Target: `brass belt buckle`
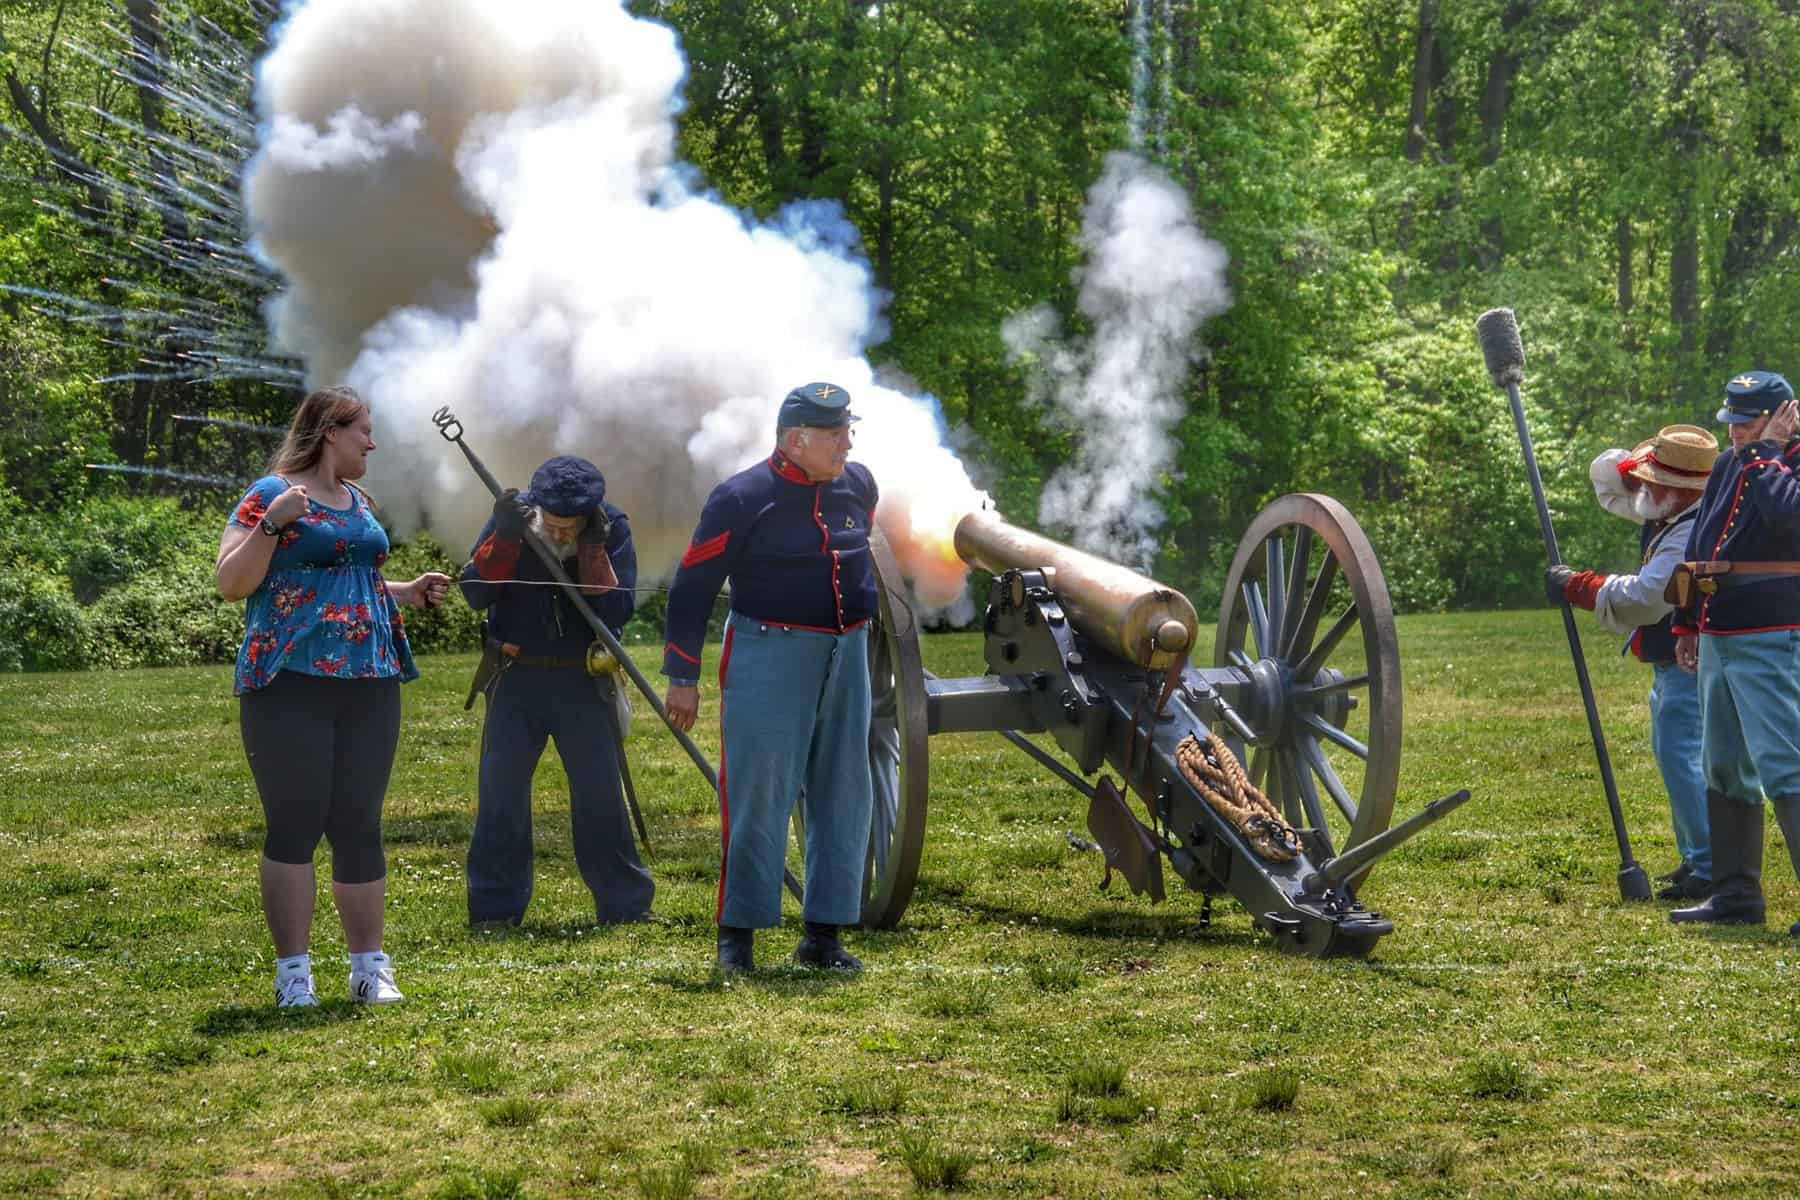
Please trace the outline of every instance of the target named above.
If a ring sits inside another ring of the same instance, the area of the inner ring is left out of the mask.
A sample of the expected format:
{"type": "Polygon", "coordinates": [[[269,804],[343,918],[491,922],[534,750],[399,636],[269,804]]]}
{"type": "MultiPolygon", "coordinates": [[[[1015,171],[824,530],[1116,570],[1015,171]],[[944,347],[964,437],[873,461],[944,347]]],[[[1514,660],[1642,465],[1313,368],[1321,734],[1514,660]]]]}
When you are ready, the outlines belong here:
{"type": "Polygon", "coordinates": [[[1718,589],[1717,579],[1713,577],[1702,577],[1695,581],[1697,588],[1702,594],[1710,596],[1716,593],[1718,589]]]}

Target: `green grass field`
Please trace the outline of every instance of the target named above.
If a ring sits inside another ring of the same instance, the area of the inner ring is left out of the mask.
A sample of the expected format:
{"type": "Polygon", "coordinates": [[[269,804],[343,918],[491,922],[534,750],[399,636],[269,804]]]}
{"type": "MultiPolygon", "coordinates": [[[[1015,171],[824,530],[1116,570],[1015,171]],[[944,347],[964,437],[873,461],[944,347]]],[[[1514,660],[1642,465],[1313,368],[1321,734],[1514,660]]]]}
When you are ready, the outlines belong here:
{"type": "MultiPolygon", "coordinates": [[[[1083,831],[1086,802],[992,735],[934,738],[932,810],[921,887],[900,930],[851,938],[869,970],[845,980],[777,967],[723,986],[710,975],[718,819],[703,781],[641,706],[631,749],[655,847],[656,922],[598,930],[569,855],[564,780],[551,755],[538,776],[537,898],[522,931],[471,936],[464,927],[462,861],[473,816],[479,713],[462,711],[471,658],[431,658],[406,692],[407,716],[387,810],[390,948],[408,1003],[374,1012],[344,1004],[343,946],[323,888],[313,954],[325,1007],[281,1015],[268,1006],[271,955],[254,884],[262,830],[225,669],[0,677],[0,1192],[36,1195],[764,1196],[903,1195],[921,1187],[1028,1196],[1782,1196],[1800,1181],[1800,946],[1784,934],[1800,896],[1772,821],[1767,862],[1769,931],[1676,931],[1661,906],[1619,903],[1616,853],[1559,621],[1548,612],[1403,618],[1407,735],[1398,814],[1462,785],[1475,800],[1376,868],[1364,897],[1398,924],[1368,962],[1319,962],[1280,956],[1227,899],[1202,931],[1197,896],[1178,891],[1165,906],[1098,890],[1099,859],[1070,849],[1065,832],[1083,831]]],[[[1596,632],[1587,645],[1636,849],[1652,874],[1674,864],[1666,809],[1647,746],[1646,672],[1596,632]]],[[[977,639],[928,639],[927,664],[943,674],[978,670],[977,639]]],[[[791,901],[789,925],[760,939],[761,958],[778,963],[799,936],[791,901]]]]}

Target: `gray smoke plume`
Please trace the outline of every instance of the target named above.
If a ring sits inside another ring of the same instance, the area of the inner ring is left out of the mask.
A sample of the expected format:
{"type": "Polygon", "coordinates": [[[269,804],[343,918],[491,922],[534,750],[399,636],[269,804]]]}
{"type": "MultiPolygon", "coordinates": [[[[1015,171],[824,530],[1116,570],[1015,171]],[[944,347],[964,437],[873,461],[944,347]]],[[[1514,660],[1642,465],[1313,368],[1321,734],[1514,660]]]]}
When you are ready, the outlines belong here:
{"type": "Polygon", "coordinates": [[[557,452],[591,457],[607,475],[609,497],[630,513],[647,577],[672,566],[712,485],[771,451],[775,410],[788,388],[816,379],[848,387],[862,421],[855,457],[871,466],[883,491],[879,519],[924,600],[944,605],[960,594],[965,572],[949,544],[955,520],[984,500],[944,441],[937,404],[878,384],[863,352],[881,333],[877,294],[850,227],[834,205],[795,205],[770,222],[756,222],[704,192],[676,156],[674,119],[686,66],[670,29],[632,16],[614,0],[313,0],[292,8],[260,70],[257,93],[262,142],[244,183],[255,246],[286,280],[268,315],[276,346],[304,360],[310,383],[350,382],[372,402],[378,445],[368,480],[402,530],[426,521],[460,547],[475,533],[491,501],[436,432],[428,414],[448,405],[498,477],[521,485],[538,462],[557,452]]]}
{"type": "Polygon", "coordinates": [[[1014,359],[1028,363],[1031,394],[1051,407],[1055,418],[1080,434],[1076,457],[1052,476],[1040,500],[1040,524],[1068,531],[1075,546],[1144,568],[1154,559],[1164,514],[1153,497],[1174,459],[1173,429],[1183,412],[1183,391],[1190,363],[1199,350],[1195,335],[1203,321],[1230,307],[1226,251],[1198,230],[1184,192],[1161,171],[1130,154],[1114,153],[1087,196],[1082,237],[1087,262],[1076,271],[1080,310],[1091,326],[1090,336],[1080,341],[1064,337],[1055,313],[1045,306],[1010,317],[1002,331],[1014,359]]]}

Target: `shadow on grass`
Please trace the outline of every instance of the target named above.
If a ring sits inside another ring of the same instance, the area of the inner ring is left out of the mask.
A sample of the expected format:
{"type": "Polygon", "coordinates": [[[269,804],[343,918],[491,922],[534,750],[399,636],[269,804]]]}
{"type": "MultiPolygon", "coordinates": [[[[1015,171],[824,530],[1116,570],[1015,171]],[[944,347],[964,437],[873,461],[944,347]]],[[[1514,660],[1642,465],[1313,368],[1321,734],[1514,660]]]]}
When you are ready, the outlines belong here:
{"type": "Polygon", "coordinates": [[[602,922],[590,917],[575,918],[560,921],[534,920],[515,925],[495,925],[467,929],[468,936],[474,941],[532,941],[548,943],[590,941],[616,930],[631,929],[658,923],[655,915],[631,921],[621,922],[602,922]]]}
{"type": "Polygon", "coordinates": [[[727,983],[734,987],[750,988],[780,996],[818,996],[861,979],[861,973],[805,967],[789,962],[761,966],[752,972],[727,976],[712,967],[697,971],[668,970],[654,973],[649,982],[683,994],[717,994],[727,990],[727,983]]]}
{"type": "Polygon", "coordinates": [[[397,820],[383,820],[383,841],[390,846],[417,844],[466,846],[472,834],[472,821],[468,813],[455,810],[441,810],[397,820]]]}
{"type": "Polygon", "coordinates": [[[366,1006],[354,1004],[346,1000],[326,1000],[311,1008],[276,1008],[272,1004],[219,1006],[201,1015],[194,1024],[195,1033],[209,1037],[224,1037],[242,1034],[309,1029],[362,1019],[366,1016],[366,1006]]]}
{"type": "Polygon", "coordinates": [[[264,831],[259,827],[252,829],[218,830],[206,834],[202,839],[203,844],[213,848],[234,851],[238,851],[261,848],[264,840],[264,831]]]}
{"type": "Polygon", "coordinates": [[[1042,927],[1054,927],[1057,933],[1109,941],[1125,938],[1149,938],[1158,940],[1251,947],[1266,952],[1269,940],[1252,929],[1223,929],[1216,925],[1201,926],[1196,915],[1171,912],[1151,913],[1096,907],[1081,915],[1070,917],[1047,917],[1041,912],[972,900],[965,897],[957,903],[961,909],[997,924],[1027,924],[1035,917],[1042,927]]]}

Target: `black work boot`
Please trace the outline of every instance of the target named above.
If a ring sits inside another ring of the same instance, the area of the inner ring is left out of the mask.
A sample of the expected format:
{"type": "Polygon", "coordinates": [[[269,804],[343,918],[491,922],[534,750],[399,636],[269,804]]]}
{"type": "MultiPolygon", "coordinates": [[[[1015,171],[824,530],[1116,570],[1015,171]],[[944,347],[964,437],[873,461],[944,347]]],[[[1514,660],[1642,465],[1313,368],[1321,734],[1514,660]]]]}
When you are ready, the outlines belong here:
{"type": "Polygon", "coordinates": [[[724,974],[748,973],[754,970],[753,952],[754,930],[749,928],[721,926],[718,931],[717,952],[717,969],[724,974]]]}
{"type": "MultiPolygon", "coordinates": [[[[1800,797],[1785,797],[1771,801],[1786,844],[1789,857],[1797,878],[1800,878],[1800,797]]],[[[1796,921],[1788,931],[1791,936],[1800,937],[1800,921],[1796,921]]]]}
{"type": "Polygon", "coordinates": [[[806,921],[804,934],[794,953],[794,962],[804,966],[860,972],[863,964],[844,948],[838,938],[838,926],[806,921]]]}
{"type": "Polygon", "coordinates": [[[1671,910],[1670,921],[1677,923],[1738,924],[1762,925],[1765,919],[1764,900],[1760,882],[1765,820],[1760,802],[1748,803],[1709,789],[1707,796],[1714,866],[1714,887],[1711,896],[1696,906],[1671,910]]]}
{"type": "Polygon", "coordinates": [[[1663,901],[1701,900],[1711,895],[1714,886],[1711,879],[1695,874],[1690,866],[1684,861],[1678,870],[1663,878],[1666,884],[1655,893],[1655,899],[1663,901]]]}

